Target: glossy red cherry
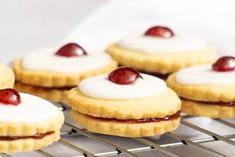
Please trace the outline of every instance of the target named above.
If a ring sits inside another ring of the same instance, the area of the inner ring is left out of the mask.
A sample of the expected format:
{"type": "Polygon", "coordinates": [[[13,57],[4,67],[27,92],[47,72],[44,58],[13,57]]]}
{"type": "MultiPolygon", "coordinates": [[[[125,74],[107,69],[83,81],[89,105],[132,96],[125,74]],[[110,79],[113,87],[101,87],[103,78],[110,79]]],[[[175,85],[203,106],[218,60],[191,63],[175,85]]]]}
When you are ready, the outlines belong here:
{"type": "Polygon", "coordinates": [[[225,56],[220,58],[212,65],[212,69],[213,71],[222,72],[231,71],[235,70],[235,57],[229,56],[225,56]]]}
{"type": "Polygon", "coordinates": [[[55,54],[60,56],[67,57],[71,57],[80,56],[87,55],[86,51],[79,45],[75,43],[69,43],[65,45],[58,50],[55,54]]]}
{"type": "Polygon", "coordinates": [[[114,83],[122,85],[133,84],[138,78],[142,78],[142,77],[139,72],[134,69],[130,67],[121,67],[111,72],[108,76],[108,80],[112,81],[114,83]]]}
{"type": "Polygon", "coordinates": [[[8,105],[18,105],[21,101],[20,95],[19,94],[16,90],[9,88],[5,89],[0,90],[0,103],[8,105]]]}
{"type": "Polygon", "coordinates": [[[149,36],[160,37],[165,38],[169,38],[173,36],[174,36],[174,35],[173,31],[169,28],[164,26],[156,26],[152,27],[146,31],[144,35],[149,36]]]}

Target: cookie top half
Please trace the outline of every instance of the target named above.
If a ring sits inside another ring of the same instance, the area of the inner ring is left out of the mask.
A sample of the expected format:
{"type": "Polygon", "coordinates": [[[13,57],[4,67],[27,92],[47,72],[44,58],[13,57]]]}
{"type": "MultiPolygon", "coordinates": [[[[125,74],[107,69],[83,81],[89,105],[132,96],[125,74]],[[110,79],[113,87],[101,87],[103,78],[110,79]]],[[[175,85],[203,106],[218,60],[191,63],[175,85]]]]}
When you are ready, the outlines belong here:
{"type": "Polygon", "coordinates": [[[58,131],[62,125],[64,120],[63,113],[59,109],[49,102],[45,100],[38,97],[22,93],[19,93],[13,89],[9,88],[0,90],[0,136],[27,136],[34,135],[38,133],[44,133],[52,131],[58,131]]]}
{"type": "Polygon", "coordinates": [[[225,56],[220,58],[213,64],[197,65],[183,69],[169,76],[167,80],[168,86],[174,90],[180,97],[191,100],[209,102],[231,102],[235,101],[235,73],[234,68],[235,70],[235,58],[230,56],[225,56]]]}
{"type": "Polygon", "coordinates": [[[128,66],[132,66],[138,69],[150,72],[171,73],[188,66],[197,64],[210,63],[214,61],[216,56],[215,51],[212,47],[208,45],[206,41],[201,37],[197,35],[181,32],[174,31],[168,27],[158,26],[154,26],[149,29],[145,32],[133,34],[128,35],[115,43],[108,46],[107,51],[110,55],[122,65],[128,66]]]}
{"type": "Polygon", "coordinates": [[[68,103],[73,109],[85,114],[95,117],[113,118],[120,119],[130,119],[153,118],[161,118],[175,113],[180,110],[180,101],[178,97],[173,90],[167,88],[165,82],[160,79],[159,78],[144,74],[140,74],[132,68],[128,67],[122,67],[113,71],[107,75],[101,75],[93,77],[88,78],[80,82],[79,86],[71,90],[68,95],[68,103]]]}
{"type": "Polygon", "coordinates": [[[27,54],[20,59],[16,60],[13,65],[14,72],[15,72],[17,81],[25,84],[43,87],[67,87],[76,86],[80,80],[84,79],[83,78],[97,74],[101,74],[109,72],[115,68],[116,68],[116,62],[114,62],[108,54],[104,53],[94,53],[85,51],[81,46],[75,43],[69,43],[60,48],[56,47],[49,48],[45,48],[34,51],[27,54]]]}

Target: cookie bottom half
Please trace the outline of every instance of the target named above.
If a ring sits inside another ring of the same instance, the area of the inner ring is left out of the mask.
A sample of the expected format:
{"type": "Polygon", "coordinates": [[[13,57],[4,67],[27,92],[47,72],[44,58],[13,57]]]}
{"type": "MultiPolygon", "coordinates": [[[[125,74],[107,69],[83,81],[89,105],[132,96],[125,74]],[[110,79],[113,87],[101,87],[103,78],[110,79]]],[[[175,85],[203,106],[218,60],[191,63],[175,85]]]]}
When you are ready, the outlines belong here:
{"type": "Polygon", "coordinates": [[[13,136],[15,137],[7,136],[1,136],[0,139],[0,153],[9,153],[20,152],[24,152],[29,151],[36,150],[49,145],[56,141],[58,141],[60,137],[60,132],[58,131],[53,131],[55,132],[50,132],[43,134],[38,134],[34,136],[17,136],[19,137],[13,136]]]}
{"type": "Polygon", "coordinates": [[[118,136],[129,137],[143,137],[159,135],[173,130],[177,128],[179,125],[180,121],[180,117],[178,116],[168,120],[162,120],[154,122],[130,122],[126,121],[101,118],[94,117],[79,113],[79,112],[72,110],[70,114],[70,115],[74,121],[78,122],[80,124],[88,130],[92,132],[104,134],[114,135],[118,136]]]}
{"type": "Polygon", "coordinates": [[[21,92],[38,96],[49,101],[58,102],[60,102],[66,104],[67,96],[68,91],[72,88],[50,88],[40,87],[28,85],[22,83],[16,82],[14,86],[14,87],[17,91],[21,92]]]}
{"type": "Polygon", "coordinates": [[[203,102],[199,102],[195,101],[187,100],[182,99],[182,106],[181,111],[190,115],[201,116],[203,116],[213,118],[231,118],[235,117],[235,105],[230,106],[220,105],[215,103],[203,102]]]}

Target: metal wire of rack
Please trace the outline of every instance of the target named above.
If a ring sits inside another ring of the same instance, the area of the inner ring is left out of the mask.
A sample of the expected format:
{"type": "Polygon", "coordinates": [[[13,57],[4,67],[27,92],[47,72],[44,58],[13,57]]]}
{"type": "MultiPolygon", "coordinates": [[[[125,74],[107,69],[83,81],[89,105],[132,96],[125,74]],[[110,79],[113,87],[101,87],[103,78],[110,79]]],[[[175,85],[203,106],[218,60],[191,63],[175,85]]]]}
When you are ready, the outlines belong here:
{"type": "MultiPolygon", "coordinates": [[[[134,148],[128,148],[128,149],[107,140],[99,136],[79,127],[72,124],[66,121],[64,125],[67,129],[61,131],[61,139],[57,143],[58,143],[78,153],[70,157],[92,157],[99,156],[97,157],[110,156],[115,156],[120,155],[136,157],[143,156],[138,154],[138,152],[158,151],[163,154],[170,157],[182,157],[183,155],[175,152],[167,148],[172,148],[180,146],[191,146],[202,151],[213,154],[213,155],[226,157],[229,156],[224,153],[214,149],[205,146],[202,144],[211,142],[220,141],[226,143],[235,148],[235,141],[232,140],[235,139],[235,134],[224,135],[220,135],[212,131],[196,125],[186,120],[192,117],[186,115],[181,118],[181,124],[194,130],[202,133],[207,135],[207,137],[194,139],[188,139],[180,135],[178,135],[172,132],[166,133],[165,135],[173,139],[169,142],[165,143],[158,143],[148,139],[149,138],[127,138],[133,140],[144,145],[134,148]],[[95,141],[99,144],[104,145],[112,150],[94,153],[79,146],[74,144],[65,138],[65,137],[70,135],[74,135],[78,136],[80,135],[90,139],[90,140],[95,141]]],[[[235,129],[235,123],[228,121],[224,119],[215,119],[215,121],[233,129],[235,129]]],[[[34,151],[42,156],[51,157],[56,157],[55,154],[44,149],[39,149],[41,150],[34,151]]],[[[4,154],[1,156],[12,157],[15,155],[8,154],[4,154]]]]}

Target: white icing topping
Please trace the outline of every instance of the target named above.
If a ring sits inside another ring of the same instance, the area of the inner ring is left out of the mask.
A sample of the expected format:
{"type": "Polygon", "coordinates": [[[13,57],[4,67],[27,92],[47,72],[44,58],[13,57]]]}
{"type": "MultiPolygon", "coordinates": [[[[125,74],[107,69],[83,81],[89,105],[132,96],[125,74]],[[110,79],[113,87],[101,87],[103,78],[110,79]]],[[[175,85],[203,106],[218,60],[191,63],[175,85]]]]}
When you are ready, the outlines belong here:
{"type": "Polygon", "coordinates": [[[20,93],[21,99],[21,103],[15,106],[16,105],[5,105],[0,103],[0,121],[2,122],[6,122],[25,123],[34,123],[46,121],[51,118],[55,117],[60,113],[59,109],[49,102],[45,100],[38,97],[22,93],[20,93]]]}
{"type": "Polygon", "coordinates": [[[77,73],[86,71],[91,70],[105,66],[110,63],[111,57],[107,54],[103,53],[91,54],[86,55],[88,56],[72,57],[66,57],[58,56],[54,54],[57,50],[56,48],[49,48],[45,49],[41,49],[28,54],[23,57],[23,63],[22,61],[23,68],[31,70],[41,70],[57,72],[66,73],[77,73]]]}
{"type": "Polygon", "coordinates": [[[176,81],[181,84],[192,85],[219,85],[217,86],[224,85],[228,85],[235,84],[235,73],[234,71],[230,72],[220,72],[212,71],[211,69],[211,65],[196,65],[191,67],[190,67],[180,70],[176,75],[176,81]]]}
{"type": "Polygon", "coordinates": [[[129,36],[124,38],[117,43],[121,47],[135,50],[140,51],[146,53],[150,53],[163,52],[161,53],[168,52],[180,52],[190,50],[195,50],[202,49],[206,47],[206,42],[201,38],[197,36],[195,36],[184,34],[176,34],[176,35],[170,38],[164,38],[148,36],[141,35],[129,36]]]}
{"type": "Polygon", "coordinates": [[[86,79],[81,81],[79,85],[79,90],[80,88],[81,92],[88,96],[95,98],[106,99],[121,99],[119,100],[126,99],[131,99],[155,96],[162,93],[167,89],[166,85],[164,81],[156,77],[144,74],[141,74],[143,78],[143,79],[139,78],[134,84],[124,85],[115,84],[107,79],[107,75],[102,75],[89,78],[86,79]]]}

